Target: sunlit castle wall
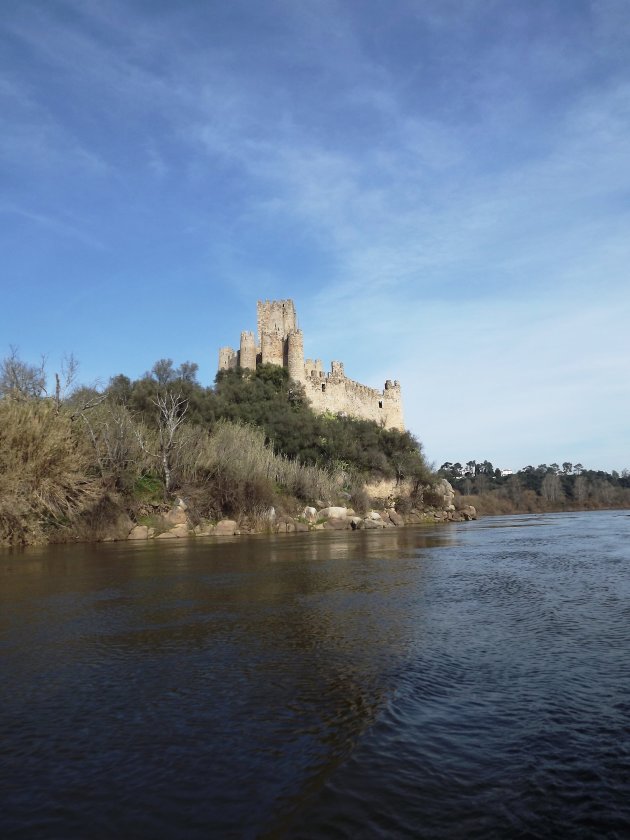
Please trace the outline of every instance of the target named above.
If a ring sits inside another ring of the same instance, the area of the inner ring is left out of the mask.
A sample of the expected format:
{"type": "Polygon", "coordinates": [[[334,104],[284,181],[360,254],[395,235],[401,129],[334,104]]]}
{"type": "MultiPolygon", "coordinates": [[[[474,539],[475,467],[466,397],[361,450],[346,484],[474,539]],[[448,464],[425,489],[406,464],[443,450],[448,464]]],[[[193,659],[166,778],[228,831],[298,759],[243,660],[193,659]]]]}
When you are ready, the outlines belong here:
{"type": "Polygon", "coordinates": [[[262,332],[261,339],[262,363],[276,365],[284,367],[284,340],[282,334],[278,331],[272,332],[262,332]]]}

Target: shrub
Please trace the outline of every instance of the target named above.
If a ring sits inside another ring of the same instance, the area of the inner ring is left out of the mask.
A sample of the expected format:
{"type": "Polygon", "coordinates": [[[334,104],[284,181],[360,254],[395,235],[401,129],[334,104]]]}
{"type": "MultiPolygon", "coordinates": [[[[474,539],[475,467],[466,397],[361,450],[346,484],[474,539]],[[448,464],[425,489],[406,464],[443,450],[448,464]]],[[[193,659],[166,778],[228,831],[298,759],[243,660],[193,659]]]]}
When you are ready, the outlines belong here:
{"type": "Polygon", "coordinates": [[[78,521],[79,517],[98,504],[104,495],[102,484],[92,470],[92,460],[88,442],[77,426],[65,412],[59,412],[51,402],[35,400],[20,402],[4,398],[0,402],[0,541],[12,544],[41,542],[53,531],[68,528],[78,521]]]}

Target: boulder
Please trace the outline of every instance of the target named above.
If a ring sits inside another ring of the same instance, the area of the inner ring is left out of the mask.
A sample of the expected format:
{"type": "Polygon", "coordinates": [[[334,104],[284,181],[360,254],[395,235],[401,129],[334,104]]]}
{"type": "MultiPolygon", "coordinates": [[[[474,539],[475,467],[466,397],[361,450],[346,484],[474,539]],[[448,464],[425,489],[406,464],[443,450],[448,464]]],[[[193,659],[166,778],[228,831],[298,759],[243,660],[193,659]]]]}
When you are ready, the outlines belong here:
{"type": "Polygon", "coordinates": [[[309,531],[309,527],[307,524],[300,522],[295,522],[294,524],[294,528],[296,532],[307,532],[309,531]]]}
{"type": "Polygon", "coordinates": [[[397,512],[393,509],[387,511],[390,521],[396,526],[400,526],[404,525],[404,520],[402,516],[397,512]]]}
{"type": "Polygon", "coordinates": [[[145,525],[136,525],[129,534],[127,538],[129,540],[147,540],[149,537],[149,528],[145,525]]]}
{"type": "Polygon", "coordinates": [[[327,529],[340,530],[347,530],[350,526],[348,518],[342,517],[344,518],[332,518],[328,519],[324,525],[327,529]]]}
{"type": "Polygon", "coordinates": [[[382,528],[382,524],[380,524],[374,520],[366,518],[363,521],[363,529],[378,529],[382,528]]]}
{"type": "Polygon", "coordinates": [[[310,506],[306,506],[303,511],[302,516],[309,522],[315,522],[317,519],[317,508],[310,506]]]}
{"type": "Polygon", "coordinates": [[[163,518],[168,525],[173,525],[188,524],[187,516],[185,510],[178,505],[177,505],[165,514],[163,518]]]}
{"type": "Polygon", "coordinates": [[[477,515],[475,507],[471,505],[468,505],[463,507],[460,511],[461,515],[466,521],[475,520],[477,519],[477,515]]]}
{"type": "Polygon", "coordinates": [[[169,530],[159,534],[154,538],[157,540],[173,539],[177,539],[178,535],[171,530],[169,530]]]}
{"type": "Polygon", "coordinates": [[[177,537],[190,537],[190,528],[188,527],[188,523],[180,522],[180,524],[175,526],[169,530],[168,534],[173,534],[177,537]]]}
{"type": "Polygon", "coordinates": [[[378,522],[382,522],[382,518],[379,512],[374,510],[370,511],[366,514],[365,519],[367,519],[378,522]]]}
{"type": "Polygon", "coordinates": [[[345,519],[347,515],[347,510],[345,507],[335,506],[330,506],[322,509],[318,511],[318,518],[329,519],[345,519]]]}
{"type": "Polygon", "coordinates": [[[204,523],[197,525],[194,529],[194,533],[198,536],[208,536],[214,533],[214,526],[210,523],[204,523]]]}
{"type": "Polygon", "coordinates": [[[233,536],[237,529],[237,525],[236,521],[224,519],[219,521],[214,529],[213,533],[218,536],[233,536]]]}

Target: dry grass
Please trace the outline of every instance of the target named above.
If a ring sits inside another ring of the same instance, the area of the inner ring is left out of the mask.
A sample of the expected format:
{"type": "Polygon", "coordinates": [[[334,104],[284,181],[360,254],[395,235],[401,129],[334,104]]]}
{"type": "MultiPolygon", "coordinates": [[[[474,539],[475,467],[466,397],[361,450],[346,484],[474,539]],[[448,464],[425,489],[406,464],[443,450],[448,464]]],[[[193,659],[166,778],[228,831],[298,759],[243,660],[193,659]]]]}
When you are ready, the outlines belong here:
{"type": "Polygon", "coordinates": [[[71,527],[81,515],[97,505],[103,496],[101,482],[91,472],[92,457],[87,440],[65,413],[58,413],[50,402],[36,400],[25,402],[3,399],[0,403],[0,542],[12,544],[29,544],[47,540],[53,531],[71,527]]]}
{"type": "Polygon", "coordinates": [[[265,442],[264,432],[260,429],[242,424],[220,421],[209,436],[200,429],[188,428],[189,439],[181,450],[179,468],[185,481],[204,488],[208,507],[216,513],[223,512],[238,515],[262,516],[277,499],[278,490],[302,500],[332,499],[338,490],[332,472],[312,466],[307,466],[277,454],[265,442]]]}

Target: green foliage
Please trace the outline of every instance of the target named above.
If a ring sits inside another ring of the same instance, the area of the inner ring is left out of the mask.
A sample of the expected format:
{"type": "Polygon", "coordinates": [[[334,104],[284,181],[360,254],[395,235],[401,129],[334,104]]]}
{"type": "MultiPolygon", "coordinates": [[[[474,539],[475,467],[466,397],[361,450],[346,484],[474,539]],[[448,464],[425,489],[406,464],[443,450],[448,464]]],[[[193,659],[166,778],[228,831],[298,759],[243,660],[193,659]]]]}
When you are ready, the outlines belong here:
{"type": "Polygon", "coordinates": [[[163,499],[164,489],[163,482],[158,478],[149,474],[141,474],[136,477],[134,484],[134,494],[138,500],[145,502],[151,502],[158,503],[163,499]]]}

